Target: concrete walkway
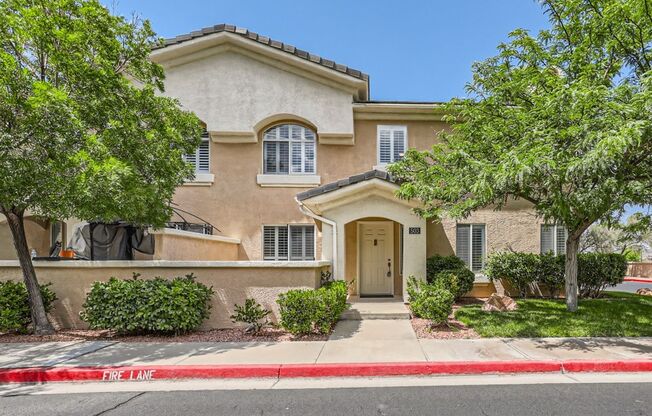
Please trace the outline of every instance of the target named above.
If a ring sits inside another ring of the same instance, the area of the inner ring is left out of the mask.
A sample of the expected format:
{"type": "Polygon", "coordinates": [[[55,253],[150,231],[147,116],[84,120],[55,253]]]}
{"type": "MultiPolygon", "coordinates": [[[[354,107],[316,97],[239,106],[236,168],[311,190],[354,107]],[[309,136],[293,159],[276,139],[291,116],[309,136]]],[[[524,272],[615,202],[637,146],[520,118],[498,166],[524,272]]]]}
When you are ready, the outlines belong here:
{"type": "Polygon", "coordinates": [[[367,362],[484,361],[537,360],[652,360],[652,338],[579,338],[436,340],[417,340],[407,321],[393,320],[369,320],[365,321],[341,321],[328,341],[300,342],[186,343],[125,343],[100,341],[84,342],[18,344],[0,344],[0,368],[75,366],[141,365],[273,364],[367,362]]]}

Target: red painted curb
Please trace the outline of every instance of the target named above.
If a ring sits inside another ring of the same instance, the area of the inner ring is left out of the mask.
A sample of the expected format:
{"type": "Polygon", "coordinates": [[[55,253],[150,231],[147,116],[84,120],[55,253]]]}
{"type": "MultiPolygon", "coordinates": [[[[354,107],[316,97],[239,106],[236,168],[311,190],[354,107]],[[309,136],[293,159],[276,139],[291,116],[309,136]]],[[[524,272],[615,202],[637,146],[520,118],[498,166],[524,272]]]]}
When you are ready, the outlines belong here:
{"type": "Polygon", "coordinates": [[[652,360],[602,361],[535,361],[520,360],[516,361],[490,361],[480,362],[468,361],[446,362],[384,363],[303,364],[231,365],[158,366],[90,367],[31,368],[0,369],[0,383],[20,383],[78,381],[108,381],[106,382],[195,379],[256,378],[342,377],[465,374],[505,374],[528,373],[583,372],[652,372],[652,360]]]}
{"type": "Polygon", "coordinates": [[[140,381],[174,379],[186,379],[197,378],[201,379],[214,378],[252,378],[271,377],[278,378],[280,365],[218,365],[204,366],[200,365],[192,366],[155,366],[96,367],[71,367],[49,368],[28,368],[0,369],[0,383],[41,382],[82,381],[140,381]]]}
{"type": "Polygon", "coordinates": [[[563,371],[568,372],[652,372],[652,360],[636,360],[614,361],[586,361],[578,360],[576,361],[566,361],[562,362],[563,371]]]}
{"type": "Polygon", "coordinates": [[[404,363],[371,363],[315,364],[311,365],[297,364],[281,365],[279,377],[336,377],[414,375],[455,374],[511,373],[536,372],[561,372],[561,363],[549,361],[489,361],[483,362],[459,361],[457,362],[426,362],[404,363]]]}
{"type": "Polygon", "coordinates": [[[626,277],[624,279],[625,282],[631,282],[648,283],[652,285],[652,279],[648,278],[627,277],[626,277]]]}

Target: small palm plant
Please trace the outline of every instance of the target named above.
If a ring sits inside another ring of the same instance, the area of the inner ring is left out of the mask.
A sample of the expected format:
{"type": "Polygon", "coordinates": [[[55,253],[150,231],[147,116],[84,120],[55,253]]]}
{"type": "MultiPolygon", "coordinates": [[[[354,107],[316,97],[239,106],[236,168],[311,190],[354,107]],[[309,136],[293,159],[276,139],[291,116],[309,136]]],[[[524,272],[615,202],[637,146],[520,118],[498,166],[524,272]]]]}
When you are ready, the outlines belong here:
{"type": "Polygon", "coordinates": [[[247,298],[243,306],[234,304],[235,313],[229,317],[235,323],[240,322],[248,324],[248,326],[245,330],[245,332],[259,333],[264,325],[268,324],[267,316],[271,313],[271,311],[262,307],[254,298],[247,298]]]}

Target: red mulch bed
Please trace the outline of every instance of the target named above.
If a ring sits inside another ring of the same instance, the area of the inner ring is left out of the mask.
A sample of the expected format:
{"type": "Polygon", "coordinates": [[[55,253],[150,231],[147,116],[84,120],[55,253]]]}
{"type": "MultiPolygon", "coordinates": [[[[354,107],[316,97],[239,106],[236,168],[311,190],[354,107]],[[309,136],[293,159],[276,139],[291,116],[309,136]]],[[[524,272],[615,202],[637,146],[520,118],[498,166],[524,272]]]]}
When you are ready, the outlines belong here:
{"type": "Polygon", "coordinates": [[[447,325],[443,325],[433,326],[430,321],[412,316],[411,321],[412,326],[418,338],[423,339],[469,339],[480,338],[479,334],[475,331],[454,318],[455,311],[464,305],[482,303],[482,301],[474,299],[462,299],[453,306],[453,312],[449,317],[447,325]]]}
{"type": "Polygon", "coordinates": [[[195,332],[178,336],[170,335],[118,335],[106,330],[60,330],[52,335],[42,335],[0,334],[0,343],[54,342],[79,341],[95,341],[99,340],[125,342],[267,342],[290,341],[325,341],[329,335],[315,334],[300,337],[292,335],[282,329],[271,327],[262,329],[260,334],[245,333],[243,328],[221,329],[195,332]]]}

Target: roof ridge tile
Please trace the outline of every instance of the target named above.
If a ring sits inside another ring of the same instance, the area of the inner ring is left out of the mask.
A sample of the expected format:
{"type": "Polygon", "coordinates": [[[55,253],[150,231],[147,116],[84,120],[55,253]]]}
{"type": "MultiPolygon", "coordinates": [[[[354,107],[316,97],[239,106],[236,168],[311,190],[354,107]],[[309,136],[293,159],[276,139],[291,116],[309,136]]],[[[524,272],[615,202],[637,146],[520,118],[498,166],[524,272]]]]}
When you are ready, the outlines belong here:
{"type": "Polygon", "coordinates": [[[291,54],[298,57],[362,80],[368,81],[369,76],[361,71],[311,53],[295,47],[248,30],[249,29],[228,24],[218,24],[213,26],[207,27],[171,38],[164,39],[162,44],[153,48],[155,50],[178,44],[198,38],[216,33],[223,32],[233,33],[240,36],[291,54]]]}

